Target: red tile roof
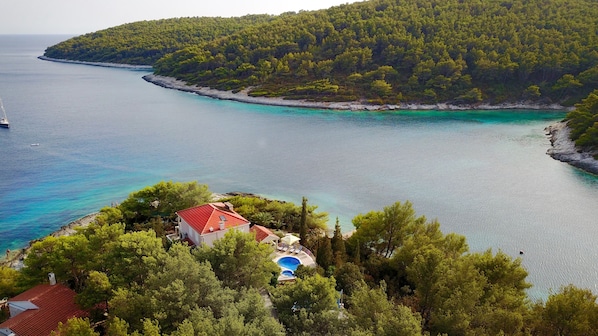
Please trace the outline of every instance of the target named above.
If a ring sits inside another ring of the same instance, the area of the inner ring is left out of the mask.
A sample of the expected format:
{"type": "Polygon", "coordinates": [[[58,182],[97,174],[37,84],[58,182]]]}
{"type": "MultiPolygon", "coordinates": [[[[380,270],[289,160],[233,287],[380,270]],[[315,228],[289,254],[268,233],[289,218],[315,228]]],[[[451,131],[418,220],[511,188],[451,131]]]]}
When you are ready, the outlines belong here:
{"type": "Polygon", "coordinates": [[[259,225],[255,225],[250,228],[250,232],[254,232],[256,236],[256,240],[259,242],[263,241],[265,239],[270,236],[276,236],[272,231],[265,227],[259,225]]]}
{"type": "Polygon", "coordinates": [[[57,328],[59,322],[65,323],[69,318],[87,316],[87,313],[79,308],[75,303],[75,297],[76,293],[70,289],[60,284],[53,285],[46,284],[35,287],[10,299],[8,302],[23,301],[28,301],[40,308],[38,309],[31,309],[23,312],[9,319],[0,325],[0,328],[9,328],[19,336],[45,336],[50,335],[51,331],[57,328]]]}
{"type": "Polygon", "coordinates": [[[201,235],[204,234],[219,230],[219,224],[221,220],[221,215],[224,218],[225,230],[247,224],[251,223],[234,211],[231,206],[224,203],[209,203],[203,205],[178,211],[177,214],[195,230],[201,235]]]}

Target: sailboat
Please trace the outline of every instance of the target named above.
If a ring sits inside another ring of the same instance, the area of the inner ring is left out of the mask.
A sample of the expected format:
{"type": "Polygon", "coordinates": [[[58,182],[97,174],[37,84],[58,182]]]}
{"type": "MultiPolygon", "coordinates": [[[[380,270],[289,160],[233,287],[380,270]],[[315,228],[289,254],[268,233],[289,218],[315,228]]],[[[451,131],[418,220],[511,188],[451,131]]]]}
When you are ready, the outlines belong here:
{"type": "Polygon", "coordinates": [[[0,116],[0,127],[5,128],[9,128],[10,126],[10,124],[7,118],[5,110],[1,98],[0,101],[0,108],[2,111],[2,116],[0,116]]]}

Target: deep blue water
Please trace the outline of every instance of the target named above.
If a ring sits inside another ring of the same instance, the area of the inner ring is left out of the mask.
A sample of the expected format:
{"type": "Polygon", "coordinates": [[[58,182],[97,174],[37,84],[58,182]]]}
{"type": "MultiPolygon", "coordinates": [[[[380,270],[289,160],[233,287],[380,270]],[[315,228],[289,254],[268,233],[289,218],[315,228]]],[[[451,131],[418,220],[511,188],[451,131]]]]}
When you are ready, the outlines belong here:
{"type": "Polygon", "coordinates": [[[0,251],[22,247],[31,239],[42,237],[75,219],[125,198],[129,193],[164,180],[201,182],[215,192],[244,191],[300,203],[303,195],[330,215],[330,227],[338,216],[345,232],[352,228],[351,219],[357,214],[380,209],[397,201],[411,200],[418,214],[438,219],[444,232],[455,232],[466,236],[472,251],[499,250],[518,258],[520,249],[526,250],[522,258],[534,288],[530,290],[531,297],[542,298],[549,292],[569,283],[598,292],[598,178],[554,160],[545,154],[550,145],[542,129],[565,114],[551,111],[381,112],[346,112],[261,106],[212,99],[158,87],[140,79],[147,72],[48,62],[36,59],[47,48],[68,36],[0,36],[0,94],[11,122],[11,130],[0,129],[0,251]]]}

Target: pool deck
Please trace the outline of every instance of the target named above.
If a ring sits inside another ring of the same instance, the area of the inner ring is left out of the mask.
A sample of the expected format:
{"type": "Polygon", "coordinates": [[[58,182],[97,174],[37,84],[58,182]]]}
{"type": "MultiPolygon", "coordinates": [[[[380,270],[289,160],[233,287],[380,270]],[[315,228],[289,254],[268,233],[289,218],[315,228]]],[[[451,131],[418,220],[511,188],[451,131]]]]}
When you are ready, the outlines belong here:
{"type": "MultiPolygon", "coordinates": [[[[300,260],[301,264],[305,266],[312,267],[316,267],[316,263],[310,254],[303,250],[304,248],[298,253],[286,251],[275,250],[275,255],[273,259],[274,262],[277,262],[280,258],[290,256],[294,257],[300,260]]],[[[287,276],[282,274],[278,278],[279,281],[286,281],[293,280],[296,278],[293,276],[287,276]]]]}

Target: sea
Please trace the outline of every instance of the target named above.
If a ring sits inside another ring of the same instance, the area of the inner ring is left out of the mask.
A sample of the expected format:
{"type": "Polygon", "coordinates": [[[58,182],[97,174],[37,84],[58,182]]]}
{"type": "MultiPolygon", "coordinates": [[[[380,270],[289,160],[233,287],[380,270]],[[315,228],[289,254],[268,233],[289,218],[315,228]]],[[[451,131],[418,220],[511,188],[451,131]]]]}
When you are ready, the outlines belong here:
{"type": "Polygon", "coordinates": [[[32,240],[45,236],[71,221],[127,198],[130,193],[161,181],[195,181],[209,186],[212,192],[246,192],[300,204],[302,196],[329,216],[329,227],[333,227],[337,217],[345,233],[354,229],[351,221],[357,214],[378,211],[396,202],[411,201],[418,215],[438,220],[444,233],[454,232],[466,236],[471,252],[500,251],[520,260],[529,273],[530,298],[542,301],[568,283],[598,292],[598,178],[545,155],[550,146],[544,127],[564,118],[565,112],[526,110],[480,111],[392,111],[382,112],[336,111],[255,105],[209,98],[160,87],[142,80],[145,71],[52,62],[38,59],[48,47],[72,36],[63,35],[0,35],[0,95],[12,127],[0,130],[0,251],[22,248],[32,240]]]}

